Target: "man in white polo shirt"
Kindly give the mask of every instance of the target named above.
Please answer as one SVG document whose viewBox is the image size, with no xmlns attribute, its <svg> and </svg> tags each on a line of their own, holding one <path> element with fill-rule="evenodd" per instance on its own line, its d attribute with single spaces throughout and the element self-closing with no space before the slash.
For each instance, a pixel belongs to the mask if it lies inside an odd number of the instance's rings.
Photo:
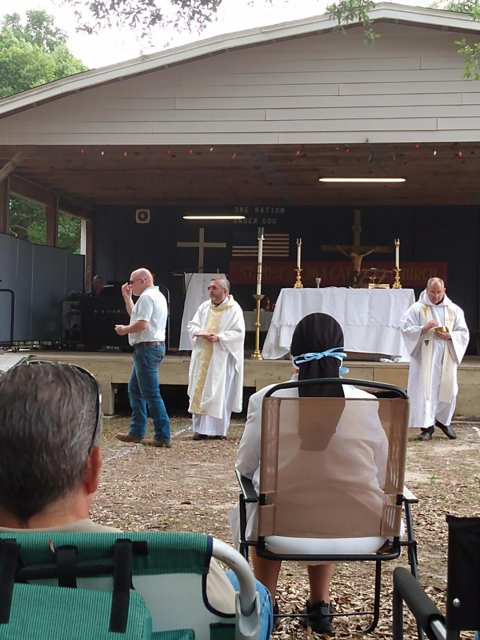
<svg viewBox="0 0 480 640">
<path fill-rule="evenodd" d="M 122 285 L 122 293 L 130 319 L 130 325 L 116 325 L 115 330 L 118 335 L 128 335 L 130 345 L 134 348 L 134 363 L 128 389 L 132 413 L 130 428 L 128 434 L 117 434 L 116 438 L 123 442 L 134 443 L 160 447 L 171 447 L 169 418 L 160 391 L 158 377 L 158 368 L 165 354 L 165 330 L 168 312 L 166 299 L 153 282 L 153 276 L 147 269 L 142 268 L 132 272 L 129 282 Z M 147 406 L 154 425 L 154 438 L 145 438 L 147 414 Z M 139 297 L 134 305 L 132 298 L 132 294 Z"/>
</svg>

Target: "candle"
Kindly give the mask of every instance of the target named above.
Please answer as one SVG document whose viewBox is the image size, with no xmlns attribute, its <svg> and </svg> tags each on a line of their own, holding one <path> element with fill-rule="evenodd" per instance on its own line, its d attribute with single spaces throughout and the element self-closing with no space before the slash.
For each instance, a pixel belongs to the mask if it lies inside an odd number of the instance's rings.
<svg viewBox="0 0 480 640">
<path fill-rule="evenodd" d="M 297 238 L 297 268 L 300 269 L 301 267 L 301 249 L 302 243 L 301 238 Z"/>
<path fill-rule="evenodd" d="M 264 228 L 258 228 L 258 250 L 257 271 L 257 281 L 256 294 L 261 296 L 261 289 L 262 269 L 263 247 L 264 234 L 263 236 Z"/>
<path fill-rule="evenodd" d="M 395 239 L 395 268 L 398 269 L 399 269 L 399 253 L 400 241 L 399 239 Z"/>
</svg>

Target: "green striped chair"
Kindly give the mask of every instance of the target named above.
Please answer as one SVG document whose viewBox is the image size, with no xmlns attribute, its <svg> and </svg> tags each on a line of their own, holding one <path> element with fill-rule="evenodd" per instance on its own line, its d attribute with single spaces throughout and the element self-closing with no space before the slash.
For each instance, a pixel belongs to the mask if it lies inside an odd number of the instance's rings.
<svg viewBox="0 0 480 640">
<path fill-rule="evenodd" d="M 128 640 L 258 640 L 260 609 L 252 572 L 243 557 L 228 545 L 209 536 L 190 533 L 157 532 L 141 533 L 0 533 L 0 639 L 23 640 L 63 639 Z M 240 587 L 236 597 L 236 614 L 226 614 L 215 610 L 206 600 L 206 581 L 212 556 L 222 561 L 236 573 Z"/>
</svg>

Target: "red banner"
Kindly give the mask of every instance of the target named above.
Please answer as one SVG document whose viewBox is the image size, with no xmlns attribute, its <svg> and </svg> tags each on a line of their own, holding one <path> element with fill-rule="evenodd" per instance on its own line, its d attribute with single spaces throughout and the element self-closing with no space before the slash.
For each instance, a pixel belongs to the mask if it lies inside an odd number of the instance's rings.
<svg viewBox="0 0 480 640">
<path fill-rule="evenodd" d="M 352 268 L 347 262 L 335 261 L 328 262 L 302 262 L 302 282 L 305 287 L 316 287 L 315 278 L 322 277 L 321 286 L 349 286 Z M 447 262 L 402 262 L 401 267 L 401 282 L 403 287 L 418 287 L 425 286 L 428 279 L 436 276 L 442 278 L 446 284 L 447 276 Z M 293 286 L 296 275 L 294 270 L 296 266 L 295 262 L 267 260 L 262 264 L 262 283 L 266 285 L 279 285 L 285 287 Z M 229 268 L 229 279 L 232 284 L 241 285 L 255 285 L 256 281 L 257 263 L 253 261 L 230 261 Z M 379 270 L 392 270 L 392 262 L 364 262 L 362 266 L 364 270 L 374 267 Z M 393 281 L 390 275 L 390 279 L 385 282 Z"/>
</svg>

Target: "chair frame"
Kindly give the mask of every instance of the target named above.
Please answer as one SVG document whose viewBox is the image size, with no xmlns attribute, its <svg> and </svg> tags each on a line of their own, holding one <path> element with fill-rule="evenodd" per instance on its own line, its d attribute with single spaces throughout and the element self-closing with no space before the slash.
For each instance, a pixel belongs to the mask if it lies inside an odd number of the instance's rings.
<svg viewBox="0 0 480 640">
<path fill-rule="evenodd" d="M 449 527 L 448 558 L 448 568 L 446 602 L 446 617 L 441 613 L 414 576 L 401 567 L 395 568 L 393 578 L 393 640 L 403 640 L 403 604 L 404 601 L 416 620 L 418 628 L 431 640 L 460 640 L 460 630 L 480 629 L 480 611 L 478 605 L 480 593 L 480 581 L 478 575 L 478 569 L 480 565 L 480 517 L 458 518 L 452 516 L 446 516 Z M 474 619 L 468 606 L 473 603 Z M 470 528 L 476 529 L 472 539 Z M 470 550 L 473 538 L 475 551 Z M 452 526 L 456 531 L 452 536 Z"/>
<path fill-rule="evenodd" d="M 405 515 L 407 540 L 402 540 L 397 536 L 393 538 L 390 551 L 386 553 L 362 554 L 326 554 L 318 555 L 296 554 L 275 554 L 267 550 L 264 536 L 258 536 L 258 541 L 246 541 L 246 534 L 247 519 L 246 514 L 246 504 L 251 503 L 266 504 L 266 494 L 261 494 L 257 496 L 251 480 L 236 472 L 241 491 L 239 498 L 240 532 L 239 551 L 248 561 L 249 547 L 254 547 L 258 556 L 269 560 L 294 561 L 323 561 L 332 563 L 366 561 L 375 562 L 375 591 L 373 612 L 358 612 L 339 614 L 332 614 L 332 617 L 363 615 L 373 615 L 372 623 L 361 633 L 370 633 L 374 631 L 379 621 L 382 562 L 396 559 L 400 556 L 402 547 L 406 546 L 408 551 L 408 561 L 412 575 L 416 578 L 418 561 L 417 554 L 417 543 L 414 536 L 411 505 L 418 503 L 418 499 L 405 487 L 402 494 L 397 494 L 397 505 L 403 505 Z M 387 391 L 393 393 L 398 397 L 408 400 L 408 395 L 404 390 L 394 385 L 366 380 L 334 378 L 325 378 L 289 382 L 278 384 L 268 390 L 264 397 L 269 397 L 279 390 L 322 384 L 349 384 L 361 387 Z M 291 614 L 287 617 L 305 617 L 305 614 Z"/>
</svg>

